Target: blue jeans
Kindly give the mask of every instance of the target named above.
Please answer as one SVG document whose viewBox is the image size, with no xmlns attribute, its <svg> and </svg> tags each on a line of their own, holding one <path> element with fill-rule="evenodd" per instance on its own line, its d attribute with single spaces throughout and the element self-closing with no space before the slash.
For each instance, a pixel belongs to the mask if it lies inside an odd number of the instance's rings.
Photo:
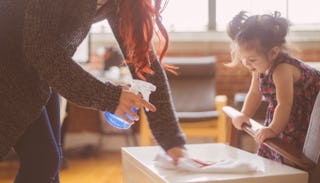
<svg viewBox="0 0 320 183">
<path fill-rule="evenodd" d="M 16 144 L 14 148 L 19 157 L 20 163 L 20 167 L 16 176 L 14 183 L 59 183 L 59 174 L 60 162 L 62 158 L 61 141 L 60 120 L 59 97 L 56 92 L 52 92 L 52 94 L 46 106 L 44 107 L 42 112 L 38 119 L 30 126 Z"/>
</svg>

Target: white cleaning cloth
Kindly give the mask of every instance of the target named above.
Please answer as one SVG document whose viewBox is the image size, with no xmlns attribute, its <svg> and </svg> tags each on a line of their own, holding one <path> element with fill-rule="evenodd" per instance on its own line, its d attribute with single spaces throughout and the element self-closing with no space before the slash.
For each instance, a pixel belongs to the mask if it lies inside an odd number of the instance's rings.
<svg viewBox="0 0 320 183">
<path fill-rule="evenodd" d="M 222 160 L 215 162 L 204 162 L 197 160 L 189 158 L 181 158 L 178 160 L 178 164 L 175 166 L 171 157 L 163 153 L 158 153 L 154 159 L 154 165 L 157 167 L 168 169 L 173 169 L 193 172 L 210 173 L 245 173 L 257 171 L 257 167 L 244 160 L 238 160 L 230 159 Z"/>
</svg>

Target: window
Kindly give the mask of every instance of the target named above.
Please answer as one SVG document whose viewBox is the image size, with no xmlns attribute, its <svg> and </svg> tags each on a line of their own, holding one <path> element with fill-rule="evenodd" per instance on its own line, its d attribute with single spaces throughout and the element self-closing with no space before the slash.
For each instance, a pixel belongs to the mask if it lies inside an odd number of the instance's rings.
<svg viewBox="0 0 320 183">
<path fill-rule="evenodd" d="M 235 0 L 216 0 L 216 20 L 217 30 L 225 30 L 226 24 L 238 13 L 243 10 L 247 11 L 251 14 L 271 13 L 275 11 L 276 10 L 280 12 L 283 16 L 286 16 L 286 4 L 287 0 Z"/>
<path fill-rule="evenodd" d="M 168 6 L 163 13 L 163 22 L 168 31 L 174 32 L 175 31 L 180 32 L 209 31 L 211 26 L 215 30 L 221 31 L 225 30 L 226 25 L 239 11 L 244 10 L 252 14 L 271 13 L 278 10 L 282 15 L 291 21 L 293 30 L 309 30 L 320 29 L 320 12 L 318 6 L 316 6 L 318 0 L 169 0 Z M 210 23 L 215 25 L 209 25 Z"/>
<path fill-rule="evenodd" d="M 89 61 L 89 44 L 88 35 L 82 42 L 77 49 L 73 56 L 73 59 L 78 62 L 80 63 L 84 63 Z"/>
<path fill-rule="evenodd" d="M 208 0 L 170 0 L 166 7 L 162 13 L 163 23 L 167 30 L 171 32 L 181 32 L 204 31 L 208 30 L 208 18 L 209 20 L 208 13 L 209 9 L 208 8 Z M 102 33 L 111 32 L 110 28 L 107 21 L 102 21 L 92 25 L 90 32 L 93 33 Z"/>
<path fill-rule="evenodd" d="M 92 25 L 90 31 L 92 33 L 111 33 L 111 27 L 109 25 L 107 20 L 103 20 L 103 21 L 98 22 Z"/>
<path fill-rule="evenodd" d="M 316 0 L 288 0 L 288 15 L 289 21 L 290 19 L 293 24 L 293 29 L 297 29 L 301 30 L 302 29 L 306 30 L 306 29 L 310 30 L 314 30 L 315 29 L 320 30 L 320 13 L 318 5 L 317 7 L 318 1 Z"/>
<path fill-rule="evenodd" d="M 204 31 L 208 30 L 208 18 L 209 20 L 208 13 L 208 0 L 170 0 L 167 6 L 164 10 L 162 14 L 163 19 L 163 23 L 167 30 L 171 32 L 185 32 Z"/>
<path fill-rule="evenodd" d="M 290 20 L 293 26 L 290 29 L 297 30 L 320 30 L 320 12 L 317 5 L 318 0 L 169 0 L 167 6 L 162 13 L 163 23 L 169 32 L 204 32 L 210 30 L 224 31 L 226 26 L 227 22 L 231 20 L 239 11 L 244 10 L 252 14 L 271 13 L 278 10 L 282 15 Z M 92 32 L 111 32 L 107 22 L 103 21 L 95 24 L 92 27 Z"/>
<path fill-rule="evenodd" d="M 232 17 L 242 10 L 248 11 L 253 14 L 270 13 L 275 11 L 279 11 L 283 16 L 289 19 L 292 24 L 292 29 L 295 30 L 310 30 L 319 29 L 320 21 L 320 12 L 317 6 L 314 6 L 317 4 L 317 0 L 243 0 L 239 1 L 229 0 L 216 0 L 216 12 L 217 30 L 224 30 L 227 22 L 231 20 Z"/>
</svg>

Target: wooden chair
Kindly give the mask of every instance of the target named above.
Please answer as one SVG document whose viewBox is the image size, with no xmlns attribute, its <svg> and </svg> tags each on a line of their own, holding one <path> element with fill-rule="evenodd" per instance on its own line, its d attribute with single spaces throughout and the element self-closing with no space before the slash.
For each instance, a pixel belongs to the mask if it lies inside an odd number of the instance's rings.
<svg viewBox="0 0 320 183">
<path fill-rule="evenodd" d="M 226 117 L 221 108 L 227 104 L 227 96 L 216 96 L 215 71 L 215 64 L 216 62 L 215 57 L 166 57 L 163 63 L 171 64 L 179 67 L 178 72 L 178 76 L 168 72 L 168 77 L 174 104 L 180 123 L 180 125 L 187 138 L 190 137 L 209 137 L 217 142 L 226 143 L 227 135 L 226 136 L 227 130 Z M 140 145 L 150 145 L 152 141 L 150 141 L 151 135 L 148 128 L 146 116 L 142 116 L 140 132 Z"/>
<path fill-rule="evenodd" d="M 303 148 L 303 150 L 299 150 L 294 146 L 290 144 L 285 143 L 278 138 L 269 139 L 264 142 L 268 147 L 276 151 L 284 157 L 286 164 L 307 171 L 309 174 L 309 183 L 320 183 L 320 163 L 319 159 L 320 153 L 320 142 L 319 144 L 320 134 L 320 91 L 314 105 L 307 134 Z M 250 119 L 251 127 L 246 126 L 243 130 L 249 134 L 249 135 L 254 136 L 257 129 L 258 129 L 264 126 L 254 120 Z M 233 118 L 241 112 L 229 106 L 224 106 L 223 110 L 229 117 Z"/>
</svg>

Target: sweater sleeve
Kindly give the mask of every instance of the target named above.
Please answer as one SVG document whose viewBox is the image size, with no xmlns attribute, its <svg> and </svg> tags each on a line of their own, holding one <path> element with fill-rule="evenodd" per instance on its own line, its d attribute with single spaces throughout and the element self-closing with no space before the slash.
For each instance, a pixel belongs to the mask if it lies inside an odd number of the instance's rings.
<svg viewBox="0 0 320 183">
<path fill-rule="evenodd" d="M 41 79 L 46 81 L 49 85 L 70 101 L 86 107 L 90 107 L 105 111 L 114 111 L 118 104 L 121 92 L 121 87 L 113 85 L 110 83 L 104 84 L 80 67 L 67 53 L 66 49 L 59 44 L 59 24 L 61 21 L 63 14 L 64 0 L 29 0 L 26 7 L 23 30 L 23 47 L 25 55 L 25 62 L 31 65 L 38 74 Z"/>
<path fill-rule="evenodd" d="M 174 107 L 169 85 L 165 71 L 156 57 L 152 58 L 157 59 L 152 62 L 152 69 L 155 74 L 146 76 L 148 82 L 153 83 L 157 88 L 155 92 L 150 95 L 150 102 L 157 107 L 157 112 L 146 112 L 148 118 L 149 124 L 151 130 L 153 135 L 161 147 L 162 146 L 165 150 L 167 150 L 173 147 L 179 146 L 183 146 L 185 143 L 185 137 L 180 128 L 178 119 L 176 115 Z M 133 77 L 136 78 L 136 76 Z"/>
<path fill-rule="evenodd" d="M 155 74 L 146 76 L 148 82 L 153 83 L 158 89 L 150 95 L 150 102 L 156 106 L 157 110 L 156 112 L 146 112 L 148 119 L 150 129 L 155 138 L 160 146 L 165 150 L 178 146 L 183 147 L 185 143 L 185 137 L 180 128 L 177 117 L 176 117 L 169 86 L 167 79 L 167 77 L 154 52 L 151 52 L 152 64 L 152 68 Z M 119 35 L 117 26 L 118 22 L 118 19 L 115 12 L 110 12 L 108 15 L 108 21 L 116 38 L 121 49 L 123 54 L 127 53 L 126 52 L 123 44 L 123 40 Z M 137 78 L 132 67 L 130 68 L 133 78 Z M 126 58 L 126 55 L 123 56 Z"/>
</svg>

